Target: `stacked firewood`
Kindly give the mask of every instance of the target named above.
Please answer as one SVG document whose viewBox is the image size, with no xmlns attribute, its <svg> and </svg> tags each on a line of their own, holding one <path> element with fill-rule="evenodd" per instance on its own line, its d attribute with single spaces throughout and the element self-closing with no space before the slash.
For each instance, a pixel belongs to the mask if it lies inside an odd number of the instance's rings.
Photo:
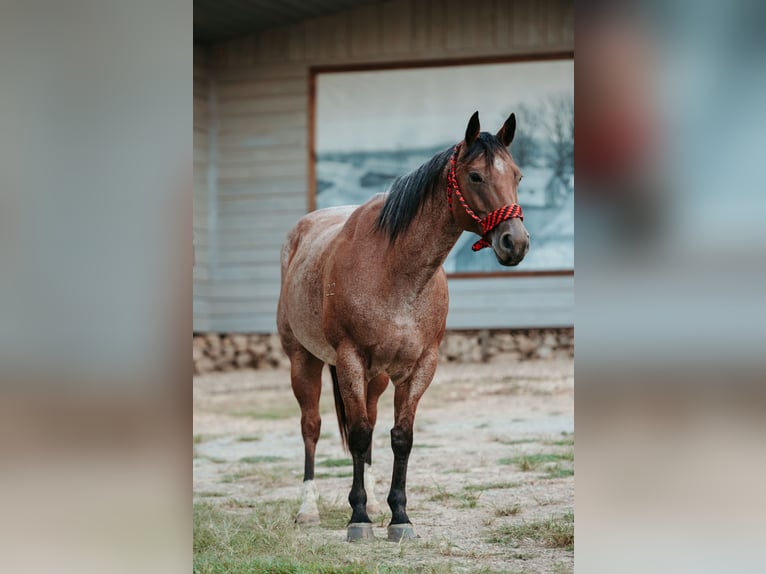
<svg viewBox="0 0 766 574">
<path fill-rule="evenodd" d="M 224 334 L 208 333 L 206 334 L 195 334 L 193 338 L 193 354 L 194 372 L 199 374 L 215 371 L 227 371 L 246 368 L 273 368 L 289 366 L 289 362 L 282 349 L 278 334 Z"/>
<path fill-rule="evenodd" d="M 466 363 L 485 362 L 504 359 L 519 360 L 562 358 L 574 357 L 574 333 L 572 328 L 551 329 L 448 331 L 440 347 L 440 357 L 442 361 Z M 277 334 L 224 334 L 208 333 L 193 335 L 193 356 L 194 372 L 198 374 L 216 371 L 226 371 L 249 368 L 289 368 L 289 361 L 283 351 Z"/>
</svg>

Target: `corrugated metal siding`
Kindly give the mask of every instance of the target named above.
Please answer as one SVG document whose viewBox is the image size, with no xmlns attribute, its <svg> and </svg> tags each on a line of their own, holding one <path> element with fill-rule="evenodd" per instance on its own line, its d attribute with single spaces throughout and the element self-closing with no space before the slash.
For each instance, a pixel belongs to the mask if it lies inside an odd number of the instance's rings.
<svg viewBox="0 0 766 574">
<path fill-rule="evenodd" d="M 200 214 L 200 237 L 206 250 L 202 256 L 214 266 L 214 275 L 195 275 L 195 330 L 274 332 L 279 285 L 278 249 L 288 230 L 307 210 L 308 166 L 309 66 L 500 56 L 574 50 L 573 6 L 571 2 L 528 0 L 519 1 L 481 0 L 469 3 L 461 0 L 396 0 L 305 21 L 210 47 L 210 68 L 215 71 L 214 103 L 217 113 L 215 204 Z M 451 280 L 451 308 L 447 326 L 453 328 L 555 326 L 573 325 L 573 277 L 535 277 L 521 278 Z M 202 142 L 197 146 L 197 107 L 201 123 L 211 103 L 197 97 L 197 68 L 195 51 L 195 157 L 206 152 Z M 209 229 L 201 221 L 217 209 L 214 253 Z M 200 158 L 198 170 L 207 169 Z"/>
</svg>

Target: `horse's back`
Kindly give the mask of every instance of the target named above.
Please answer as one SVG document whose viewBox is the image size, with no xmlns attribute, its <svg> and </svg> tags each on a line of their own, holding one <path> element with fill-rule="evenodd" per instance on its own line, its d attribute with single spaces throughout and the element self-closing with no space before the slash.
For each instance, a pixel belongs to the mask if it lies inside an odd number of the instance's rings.
<svg viewBox="0 0 766 574">
<path fill-rule="evenodd" d="M 302 217 L 289 232 L 282 247 L 281 258 L 281 265 L 283 277 L 293 257 L 301 246 L 307 244 L 313 249 L 324 251 L 330 242 L 338 233 L 347 219 L 358 206 L 349 205 L 345 206 L 327 208 L 314 211 Z"/>
<path fill-rule="evenodd" d="M 294 339 L 311 353 L 326 362 L 333 364 L 335 360 L 335 351 L 325 340 L 322 328 L 322 306 L 325 288 L 332 288 L 324 282 L 324 264 L 336 238 L 350 216 L 358 206 L 341 206 L 314 211 L 301 218 L 288 234 L 281 253 L 282 282 L 277 320 L 279 330 L 285 347 Z"/>
</svg>

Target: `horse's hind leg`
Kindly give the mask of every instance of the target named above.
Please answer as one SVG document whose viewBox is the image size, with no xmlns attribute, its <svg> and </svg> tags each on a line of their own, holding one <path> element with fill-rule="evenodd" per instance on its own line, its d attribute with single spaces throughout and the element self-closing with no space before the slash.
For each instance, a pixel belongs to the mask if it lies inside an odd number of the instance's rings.
<svg viewBox="0 0 766 574">
<path fill-rule="evenodd" d="M 305 451 L 304 478 L 301 506 L 295 521 L 300 524 L 318 524 L 320 520 L 317 505 L 317 494 L 314 477 L 315 451 L 321 428 L 321 418 L 319 412 L 319 402 L 321 391 L 321 374 L 324 363 L 302 348 L 293 350 L 289 355 L 291 362 L 291 375 L 292 389 L 301 409 L 301 428 Z"/>
<path fill-rule="evenodd" d="M 381 374 L 370 381 L 367 388 L 367 398 L 366 402 L 368 419 L 374 431 L 377 418 L 377 408 L 380 395 L 384 392 L 388 385 L 389 381 L 389 377 L 385 374 Z M 364 483 L 367 496 L 366 507 L 368 514 L 380 514 L 381 508 L 376 498 L 374 490 L 375 486 L 375 477 L 372 470 L 372 440 L 364 456 L 365 464 Z"/>
</svg>

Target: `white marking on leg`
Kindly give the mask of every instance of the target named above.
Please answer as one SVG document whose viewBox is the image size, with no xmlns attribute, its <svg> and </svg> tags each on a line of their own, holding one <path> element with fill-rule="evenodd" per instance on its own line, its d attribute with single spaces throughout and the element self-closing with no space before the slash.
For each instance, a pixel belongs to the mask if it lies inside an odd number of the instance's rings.
<svg viewBox="0 0 766 574">
<path fill-rule="evenodd" d="M 366 505 L 368 514 L 372 513 L 376 514 L 380 512 L 380 506 L 376 498 L 374 490 L 375 486 L 375 478 L 372 470 L 372 466 L 366 463 L 365 464 L 364 484 L 367 497 L 367 503 Z"/>
<path fill-rule="evenodd" d="M 317 489 L 314 480 L 308 480 L 303 483 L 302 503 L 299 512 L 299 516 L 303 515 L 308 516 L 318 515 L 317 498 Z"/>
</svg>

